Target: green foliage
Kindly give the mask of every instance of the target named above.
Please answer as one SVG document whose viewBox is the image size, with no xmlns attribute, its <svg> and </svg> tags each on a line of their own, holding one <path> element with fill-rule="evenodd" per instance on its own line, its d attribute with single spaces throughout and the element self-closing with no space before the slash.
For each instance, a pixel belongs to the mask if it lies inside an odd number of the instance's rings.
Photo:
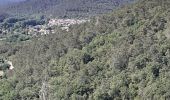
<svg viewBox="0 0 170 100">
<path fill-rule="evenodd" d="M 5 60 L 1 58 L 0 61 L 0 70 L 6 71 L 5 70 L 9 69 L 10 65 L 5 61 L 3 61 Z"/>
<path fill-rule="evenodd" d="M 6 41 L 9 42 L 18 42 L 25 41 L 30 39 L 30 36 L 19 34 L 14 34 L 12 35 L 8 37 L 7 37 Z"/>
<path fill-rule="evenodd" d="M 0 84 L 0 99 L 3 100 L 12 100 L 16 98 L 17 100 L 17 96 L 14 90 L 14 87 L 13 87 L 15 84 L 15 82 L 9 82 L 8 80 L 4 79 L 3 78 L 0 82 L 1 86 Z"/>
<path fill-rule="evenodd" d="M 170 13 L 166 10 L 170 7 L 169 3 L 160 4 L 159 0 L 145 0 L 130 6 L 128 6 L 117 10 L 112 13 L 94 18 L 90 19 L 93 21 L 84 24 L 72 26 L 68 32 L 55 28 L 56 29 L 54 34 L 39 36 L 29 39 L 31 41 L 19 42 L 21 35 L 12 37 L 16 42 L 5 42 L 0 44 L 0 55 L 10 59 L 15 66 L 14 75 L 5 79 L 1 79 L 0 83 L 0 99 L 7 100 L 13 99 L 36 100 L 41 98 L 44 93 L 46 100 L 139 100 L 143 99 L 156 100 L 168 100 L 170 96 L 170 87 L 169 83 L 170 79 L 170 73 L 169 69 L 170 63 L 170 46 L 169 35 Z"/>
</svg>

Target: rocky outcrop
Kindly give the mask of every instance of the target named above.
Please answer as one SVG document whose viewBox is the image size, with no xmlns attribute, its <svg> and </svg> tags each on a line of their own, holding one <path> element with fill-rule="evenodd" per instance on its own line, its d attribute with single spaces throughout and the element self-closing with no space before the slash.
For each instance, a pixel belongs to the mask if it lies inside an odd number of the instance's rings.
<svg viewBox="0 0 170 100">
<path fill-rule="evenodd" d="M 7 76 L 12 76 L 13 75 L 13 71 L 14 67 L 11 61 L 4 60 L 4 66 L 6 64 L 10 66 L 5 68 L 7 69 L 1 68 L 4 70 L 0 70 L 0 78 L 4 78 L 3 77 L 5 74 L 6 71 Z"/>
<path fill-rule="evenodd" d="M 4 72 L 2 71 L 0 71 L 0 78 L 4 76 Z"/>
</svg>

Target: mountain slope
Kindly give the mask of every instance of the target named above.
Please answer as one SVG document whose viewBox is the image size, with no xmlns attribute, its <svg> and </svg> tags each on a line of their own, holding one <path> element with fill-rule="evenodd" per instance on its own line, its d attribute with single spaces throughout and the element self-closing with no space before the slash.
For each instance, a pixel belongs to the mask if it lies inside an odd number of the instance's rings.
<svg viewBox="0 0 170 100">
<path fill-rule="evenodd" d="M 109 14 L 95 17 L 90 20 L 92 21 L 79 25 L 71 26 L 69 32 L 63 31 L 56 27 L 55 33 L 34 38 L 30 41 L 18 43 L 8 43 L 0 44 L 0 55 L 5 58 L 8 58 L 13 64 L 15 68 L 11 77 L 7 76 L 0 81 L 0 99 L 5 100 L 35 100 L 44 98 L 47 100 L 169 100 L 170 98 L 170 55 L 170 29 L 169 31 L 170 23 L 170 2 L 167 0 L 163 1 L 157 0 L 142 0 L 135 4 L 116 10 Z"/>
<path fill-rule="evenodd" d="M 0 0 L 0 6 L 5 6 L 9 4 L 16 3 L 23 1 L 25 0 Z"/>
<path fill-rule="evenodd" d="M 6 9 L 10 12 L 14 12 L 20 14 L 39 14 L 37 13 L 44 14 L 59 16 L 64 17 L 76 16 L 74 17 L 81 16 L 87 16 L 104 13 L 111 11 L 116 7 L 133 1 L 135 0 L 27 0 L 27 1 L 20 3 L 16 5 L 11 6 L 8 8 Z"/>
</svg>

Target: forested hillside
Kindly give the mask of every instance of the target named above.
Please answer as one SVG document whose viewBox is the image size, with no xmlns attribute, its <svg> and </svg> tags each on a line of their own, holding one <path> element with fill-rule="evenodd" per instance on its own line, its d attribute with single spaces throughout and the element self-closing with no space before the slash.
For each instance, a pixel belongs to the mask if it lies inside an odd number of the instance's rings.
<svg viewBox="0 0 170 100">
<path fill-rule="evenodd" d="M 0 12 L 0 22 L 1 22 L 6 18 L 8 17 L 8 14 L 3 12 Z"/>
<path fill-rule="evenodd" d="M 16 3 L 23 1 L 25 0 L 0 0 L 0 7 L 3 6 L 5 6 L 9 4 Z"/>
<path fill-rule="evenodd" d="M 87 17 L 98 14 L 102 14 L 105 13 L 110 12 L 116 7 L 127 4 L 128 3 L 135 1 L 136 0 L 25 0 L 27 1 L 16 4 L 8 6 L 5 10 L 9 12 L 9 13 L 29 15 L 30 14 L 39 14 L 62 17 Z"/>
<path fill-rule="evenodd" d="M 79 25 L 71 25 L 69 31 L 62 30 L 55 26 L 55 33 L 46 35 L 32 37 L 32 38 L 26 41 L 8 41 L 0 40 L 0 57 L 1 55 L 0 69 L 4 70 L 5 74 L 0 81 L 0 100 L 76 100 L 170 100 L 170 28 L 170 1 L 166 0 L 139 0 L 137 3 L 120 8 L 108 14 L 92 17 L 90 21 Z M 8 70 L 8 65 L 4 62 L 5 60 L 12 61 L 14 68 L 12 71 Z"/>
</svg>

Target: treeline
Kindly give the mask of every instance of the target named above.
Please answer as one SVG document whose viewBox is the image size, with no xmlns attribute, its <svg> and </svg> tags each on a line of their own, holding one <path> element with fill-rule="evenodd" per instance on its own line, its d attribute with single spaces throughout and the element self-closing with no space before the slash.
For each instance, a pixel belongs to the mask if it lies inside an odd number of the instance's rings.
<svg viewBox="0 0 170 100">
<path fill-rule="evenodd" d="M 0 84 L 0 99 L 5 100 L 37 100 L 44 97 L 48 100 L 123 100 L 139 100 L 143 99 L 156 100 L 166 100 L 170 99 L 170 84 L 169 86 L 170 79 L 169 75 L 170 57 L 169 24 L 170 24 L 169 9 L 170 6 L 168 2 L 160 2 L 160 0 L 145 0 L 130 6 L 119 9 L 110 14 L 98 16 L 91 19 L 91 22 L 83 23 L 85 24 L 71 26 L 70 31 L 66 32 L 56 28 L 55 34 L 46 35 L 31 39 L 32 41 L 16 43 L 5 43 L 0 45 L 0 53 L 3 57 L 12 61 L 15 67 L 13 76 L 1 79 Z"/>
</svg>

